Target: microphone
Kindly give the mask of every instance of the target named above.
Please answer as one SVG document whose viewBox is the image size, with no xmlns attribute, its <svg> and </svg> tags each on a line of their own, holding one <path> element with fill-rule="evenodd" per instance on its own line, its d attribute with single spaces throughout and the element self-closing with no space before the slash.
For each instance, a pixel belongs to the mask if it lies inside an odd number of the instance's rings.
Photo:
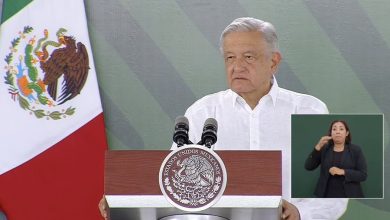
<svg viewBox="0 0 390 220">
<path fill-rule="evenodd" d="M 211 148 L 211 146 L 217 142 L 217 135 L 218 125 L 217 121 L 213 118 L 209 118 L 205 121 L 204 125 L 201 139 L 201 143 L 205 145 L 206 147 Z"/>
<path fill-rule="evenodd" d="M 178 116 L 175 120 L 175 128 L 173 136 L 173 140 L 177 145 L 179 147 L 183 146 L 184 144 L 188 144 L 189 142 L 188 132 L 189 130 L 189 124 L 188 119 L 184 116 Z"/>
</svg>

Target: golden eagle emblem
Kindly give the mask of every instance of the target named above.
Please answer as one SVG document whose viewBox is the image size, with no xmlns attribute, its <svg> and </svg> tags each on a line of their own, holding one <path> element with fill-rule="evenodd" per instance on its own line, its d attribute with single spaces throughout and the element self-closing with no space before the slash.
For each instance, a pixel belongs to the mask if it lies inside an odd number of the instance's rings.
<svg viewBox="0 0 390 220">
<path fill-rule="evenodd" d="M 45 74 L 44 76 L 43 83 L 47 86 L 47 90 L 53 100 L 57 101 L 61 104 L 73 98 L 79 94 L 85 83 L 88 75 L 89 63 L 88 53 L 84 44 L 80 42 L 77 43 L 73 37 L 64 35 L 65 29 L 61 29 L 57 32 L 58 44 L 52 44 L 50 45 L 56 46 L 58 45 L 63 47 L 54 50 L 49 57 L 46 47 L 50 44 L 45 43 L 42 47 L 42 52 L 36 50 L 36 54 L 40 61 L 40 66 Z M 61 90 L 61 94 L 57 97 L 57 91 L 58 79 L 62 76 L 64 76 L 64 83 Z M 46 40 L 47 35 L 45 30 L 45 38 Z"/>
<path fill-rule="evenodd" d="M 23 30 L 19 32 L 19 36 L 13 39 L 11 43 L 10 51 L 5 58 L 6 63 L 5 82 L 9 86 L 8 90 L 13 100 L 18 101 L 20 106 L 38 118 L 44 118 L 57 120 L 74 114 L 76 108 L 70 107 L 57 110 L 53 108 L 62 106 L 66 102 L 74 98 L 80 94 L 87 80 L 89 69 L 89 58 L 87 50 L 84 44 L 80 42 L 76 42 L 75 38 L 66 34 L 67 30 L 63 28 L 59 28 L 55 34 L 54 39 L 49 39 L 49 32 L 47 29 L 43 30 L 43 37 L 37 39 L 36 35 L 32 35 L 33 27 L 26 26 Z"/>
</svg>

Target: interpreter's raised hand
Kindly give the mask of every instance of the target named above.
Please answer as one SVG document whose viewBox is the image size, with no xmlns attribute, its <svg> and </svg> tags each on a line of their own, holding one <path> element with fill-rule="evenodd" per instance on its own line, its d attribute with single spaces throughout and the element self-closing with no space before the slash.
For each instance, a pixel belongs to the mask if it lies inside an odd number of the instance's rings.
<svg viewBox="0 0 390 220">
<path fill-rule="evenodd" d="M 298 210 L 297 207 L 283 199 L 282 202 L 282 214 L 281 219 L 284 220 L 300 220 L 300 215 Z"/>
<path fill-rule="evenodd" d="M 332 176 L 337 175 L 341 175 L 339 176 L 345 175 L 345 171 L 344 170 L 337 167 L 331 167 L 329 170 L 329 172 Z"/>
<path fill-rule="evenodd" d="M 105 220 L 109 220 L 109 210 L 107 202 L 104 196 L 104 194 L 101 200 L 100 200 L 98 205 L 99 209 L 100 212 L 102 216 Z"/>
<path fill-rule="evenodd" d="M 330 136 L 324 136 L 322 137 L 321 137 L 319 141 L 315 147 L 316 150 L 319 151 L 328 143 L 328 141 L 332 139 L 332 137 Z"/>
</svg>

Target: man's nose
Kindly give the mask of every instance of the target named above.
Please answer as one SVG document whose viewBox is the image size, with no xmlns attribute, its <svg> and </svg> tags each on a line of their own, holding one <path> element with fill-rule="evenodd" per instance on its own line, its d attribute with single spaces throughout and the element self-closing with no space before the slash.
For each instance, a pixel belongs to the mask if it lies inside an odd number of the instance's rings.
<svg viewBox="0 0 390 220">
<path fill-rule="evenodd" d="M 235 71 L 239 71 L 245 69 L 246 67 L 246 62 L 243 58 L 240 58 L 236 59 L 236 60 L 234 64 L 234 69 Z"/>
</svg>

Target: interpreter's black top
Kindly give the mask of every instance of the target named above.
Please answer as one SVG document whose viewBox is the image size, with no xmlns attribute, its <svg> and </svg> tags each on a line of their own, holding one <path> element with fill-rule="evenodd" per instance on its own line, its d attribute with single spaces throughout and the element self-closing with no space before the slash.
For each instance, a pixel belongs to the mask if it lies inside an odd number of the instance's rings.
<svg viewBox="0 0 390 220">
<path fill-rule="evenodd" d="M 328 144 L 318 151 L 314 148 L 306 160 L 305 167 L 308 170 L 313 170 L 320 166 L 320 174 L 314 194 L 320 198 L 328 197 L 331 198 L 337 197 L 358 198 L 363 198 L 364 196 L 360 182 L 367 180 L 367 166 L 365 158 L 361 149 L 359 146 L 352 144 L 346 144 L 342 153 L 334 152 L 334 146 Z M 339 166 L 335 166 L 345 171 L 345 175 L 341 177 L 337 177 L 338 175 L 333 176 L 329 173 L 329 169 L 335 165 L 335 164 Z M 341 194 L 341 186 L 345 194 Z"/>
<path fill-rule="evenodd" d="M 335 175 L 330 175 L 329 179 L 328 180 L 327 188 L 325 193 L 325 197 L 328 198 L 345 198 L 347 197 L 345 193 L 344 186 L 343 184 L 345 180 L 345 176 Z M 337 167 L 341 167 L 341 162 L 344 151 L 339 152 L 333 151 L 333 159 L 332 166 Z"/>
</svg>

